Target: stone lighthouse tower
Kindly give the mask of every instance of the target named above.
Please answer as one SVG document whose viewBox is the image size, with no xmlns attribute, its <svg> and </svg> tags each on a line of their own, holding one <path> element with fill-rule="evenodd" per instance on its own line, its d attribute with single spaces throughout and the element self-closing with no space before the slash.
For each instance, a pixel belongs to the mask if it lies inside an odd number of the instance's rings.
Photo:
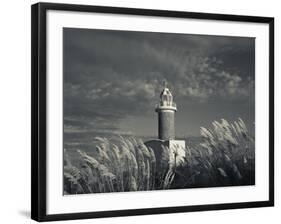
<svg viewBox="0 0 281 224">
<path fill-rule="evenodd" d="M 177 166 L 183 162 L 185 155 L 185 140 L 176 140 L 175 131 L 175 113 L 177 110 L 177 106 L 173 101 L 173 97 L 170 91 L 167 87 L 164 81 L 164 87 L 160 95 L 160 102 L 156 106 L 155 110 L 158 114 L 158 139 L 156 139 L 145 142 L 145 145 L 149 147 L 154 151 L 156 159 L 156 167 L 160 167 L 163 166 L 163 156 L 166 150 L 168 150 L 169 156 L 166 166 Z"/>
<path fill-rule="evenodd" d="M 156 109 L 155 110 L 158 114 L 158 138 L 161 140 L 174 140 L 175 138 L 175 113 L 177 110 L 176 104 L 173 101 L 173 97 L 170 91 L 167 87 L 165 81 L 164 83 L 164 87 L 160 95 L 160 102 L 156 105 Z"/>
</svg>

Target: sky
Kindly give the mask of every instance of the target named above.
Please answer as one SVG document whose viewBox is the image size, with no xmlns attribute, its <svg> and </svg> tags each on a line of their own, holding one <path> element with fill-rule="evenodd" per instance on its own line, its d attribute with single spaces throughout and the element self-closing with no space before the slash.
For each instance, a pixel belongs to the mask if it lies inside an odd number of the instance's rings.
<svg viewBox="0 0 281 224">
<path fill-rule="evenodd" d="M 236 120 L 240 117 L 244 120 L 250 132 L 254 133 L 255 109 L 255 39 L 248 37 L 235 37 L 166 33 L 104 30 L 68 28 L 63 29 L 63 60 L 64 90 L 64 132 L 71 134 L 80 133 L 100 135 L 105 134 L 131 134 L 137 136 L 157 136 L 157 116 L 154 105 L 158 103 L 160 93 L 163 87 L 163 81 L 167 81 L 167 86 L 171 91 L 178 109 L 175 115 L 176 137 L 199 136 L 201 126 L 210 127 L 212 122 L 224 118 L 231 122 Z"/>
</svg>

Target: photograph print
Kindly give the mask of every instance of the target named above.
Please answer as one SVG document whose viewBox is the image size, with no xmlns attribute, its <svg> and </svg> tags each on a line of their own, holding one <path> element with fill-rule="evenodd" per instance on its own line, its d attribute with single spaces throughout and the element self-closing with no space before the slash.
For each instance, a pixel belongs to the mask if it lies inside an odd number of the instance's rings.
<svg viewBox="0 0 281 224">
<path fill-rule="evenodd" d="M 170 33 L 70 28 L 63 28 L 63 119 L 64 195 L 99 193 L 179 189 L 255 185 L 255 38 L 247 37 L 222 36 Z"/>
</svg>

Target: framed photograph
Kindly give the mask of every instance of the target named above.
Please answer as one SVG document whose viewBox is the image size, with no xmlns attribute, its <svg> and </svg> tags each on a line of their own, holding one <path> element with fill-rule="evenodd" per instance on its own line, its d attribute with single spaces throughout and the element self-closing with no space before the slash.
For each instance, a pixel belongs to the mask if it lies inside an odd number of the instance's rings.
<svg viewBox="0 0 281 224">
<path fill-rule="evenodd" d="M 44 3 L 32 5 L 32 219 L 44 221 L 153 214 L 270 206 L 274 205 L 274 33 L 274 18 L 143 9 Z"/>
</svg>

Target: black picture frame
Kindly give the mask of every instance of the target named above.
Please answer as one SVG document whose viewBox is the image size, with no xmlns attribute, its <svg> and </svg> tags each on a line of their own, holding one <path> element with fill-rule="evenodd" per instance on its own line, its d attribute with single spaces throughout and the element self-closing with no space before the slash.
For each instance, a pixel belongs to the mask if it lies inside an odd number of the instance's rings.
<svg viewBox="0 0 281 224">
<path fill-rule="evenodd" d="M 200 13 L 177 11 L 171 11 L 144 9 L 79 5 L 67 4 L 40 3 L 32 5 L 31 23 L 32 27 L 31 37 L 32 35 L 32 44 L 31 55 L 32 63 L 31 67 L 32 79 L 32 86 L 31 90 L 32 102 L 31 114 L 32 126 L 32 140 L 31 171 L 32 175 L 31 186 L 31 218 L 38 221 L 48 221 L 77 219 L 126 216 L 186 212 L 212 210 L 233 209 L 242 208 L 265 207 L 274 205 L 274 18 L 268 17 L 263 17 L 219 14 Z M 269 201 L 261 201 L 237 203 L 215 204 L 188 206 L 166 207 L 139 209 L 121 210 L 94 212 L 59 214 L 50 215 L 46 214 L 46 130 L 47 126 L 46 117 L 46 61 L 46 14 L 48 10 L 59 10 L 81 12 L 94 12 L 129 15 L 156 16 L 182 18 L 244 22 L 249 22 L 269 24 L 269 121 Z"/>
</svg>

